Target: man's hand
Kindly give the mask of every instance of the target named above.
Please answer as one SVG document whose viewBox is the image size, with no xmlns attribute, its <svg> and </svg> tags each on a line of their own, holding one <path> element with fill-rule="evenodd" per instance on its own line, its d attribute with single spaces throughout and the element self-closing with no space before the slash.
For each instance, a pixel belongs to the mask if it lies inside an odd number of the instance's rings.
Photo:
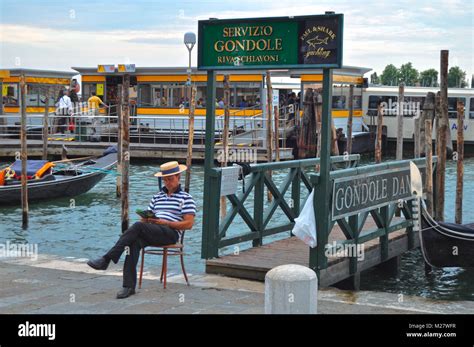
<svg viewBox="0 0 474 347">
<path fill-rule="evenodd" d="M 144 223 L 151 223 L 161 225 L 169 225 L 169 221 L 163 220 L 164 219 L 154 218 L 144 218 L 142 217 L 140 221 Z"/>
</svg>

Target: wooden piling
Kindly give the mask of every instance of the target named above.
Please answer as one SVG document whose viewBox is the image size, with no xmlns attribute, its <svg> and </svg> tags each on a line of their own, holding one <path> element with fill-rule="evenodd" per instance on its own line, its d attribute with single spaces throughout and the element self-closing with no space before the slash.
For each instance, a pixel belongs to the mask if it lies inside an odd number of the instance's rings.
<svg viewBox="0 0 474 347">
<path fill-rule="evenodd" d="M 404 84 L 400 82 L 399 88 L 398 101 L 397 124 L 397 135 L 396 156 L 396 160 L 402 160 L 403 158 L 403 132 L 404 110 Z"/>
<path fill-rule="evenodd" d="M 436 182 L 437 186 L 437 204 L 435 218 L 438 221 L 444 221 L 445 186 L 445 178 L 447 150 L 447 134 L 449 130 L 448 109 L 448 86 L 447 82 L 448 76 L 448 61 L 449 51 L 445 50 L 441 50 L 440 87 L 440 107 L 439 130 L 439 146 L 437 172 L 437 178 Z"/>
<path fill-rule="evenodd" d="M 279 142 L 280 138 L 280 134 L 279 107 L 275 105 L 273 108 L 274 116 L 275 127 L 274 138 L 275 157 L 275 161 L 279 162 L 280 160 L 280 144 Z"/>
<path fill-rule="evenodd" d="M 337 131 L 335 127 L 334 120 L 331 116 L 331 155 L 335 156 L 339 155 L 338 140 L 337 135 Z"/>
<path fill-rule="evenodd" d="M 226 167 L 228 163 L 229 145 L 229 139 L 228 135 L 229 131 L 230 115 L 230 93 L 229 76 L 224 74 L 224 79 L 223 83 L 224 89 L 224 123 L 222 141 L 223 155 L 221 163 L 221 167 Z M 220 206 L 220 214 L 221 218 L 225 217 L 227 208 L 226 205 L 226 197 L 221 195 Z"/>
<path fill-rule="evenodd" d="M 464 158 L 464 104 L 458 100 L 457 107 L 457 168 L 456 194 L 455 211 L 455 223 L 462 224 L 463 197 L 463 182 L 464 166 L 463 162 Z"/>
<path fill-rule="evenodd" d="M 117 126 L 118 130 L 117 135 L 117 172 L 120 173 L 122 172 L 122 117 L 123 111 L 122 106 L 123 88 L 119 87 L 118 93 L 119 99 L 116 107 L 117 113 Z M 121 175 L 117 175 L 116 180 L 116 197 L 120 198 L 122 191 L 122 179 Z M 109 123 L 111 120 L 109 117 Z"/>
<path fill-rule="evenodd" d="M 25 229 L 28 227 L 28 200 L 27 177 L 27 143 L 26 124 L 27 120 L 26 107 L 26 99 L 27 89 L 26 80 L 24 74 L 21 74 L 20 79 L 21 113 L 21 128 L 20 132 L 21 144 L 21 152 L 20 156 L 21 162 L 21 193 L 22 215 L 22 228 Z"/>
<path fill-rule="evenodd" d="M 381 103 L 378 104 L 377 113 L 377 128 L 376 133 L 375 154 L 375 162 L 377 163 L 381 163 L 382 159 L 382 142 L 383 120 L 383 108 Z"/>
<path fill-rule="evenodd" d="M 189 193 L 192 168 L 191 169 L 192 163 L 193 150 L 194 138 L 194 119 L 196 100 L 196 86 L 191 86 L 191 98 L 189 106 L 188 129 L 188 134 L 187 155 L 186 164 L 187 168 L 185 180 L 185 191 Z"/>
<path fill-rule="evenodd" d="M 414 144 L 414 158 L 420 158 L 420 120 L 420 111 L 418 111 L 418 115 L 417 116 L 414 120 L 414 134 L 413 138 Z"/>
<path fill-rule="evenodd" d="M 126 73 L 123 78 L 122 105 L 123 103 L 122 124 L 122 180 L 121 185 L 122 189 L 121 196 L 122 207 L 121 212 L 121 220 L 122 232 L 125 232 L 129 226 L 129 173 L 130 159 L 129 136 L 130 114 L 129 97 L 130 75 Z"/>
<path fill-rule="evenodd" d="M 273 140 L 272 119 L 273 97 L 273 92 L 271 80 L 271 76 L 270 71 L 267 71 L 266 74 L 267 98 L 267 136 L 266 140 L 267 144 L 267 158 L 268 162 L 273 162 L 273 148 L 272 144 Z M 272 201 L 272 195 L 269 189 L 267 192 L 267 198 L 269 202 Z M 272 172 L 268 171 L 270 178 L 272 177 Z M 296 118 L 296 111 L 295 116 Z"/>
<path fill-rule="evenodd" d="M 316 153 L 316 158 L 320 158 L 321 154 L 321 139 L 322 117 L 322 99 L 321 92 L 317 91 L 314 96 L 314 105 L 316 121 L 316 132 L 317 136 Z M 320 164 L 317 164 L 315 170 L 316 168 L 316 172 L 319 172 L 320 168 Z"/>
<path fill-rule="evenodd" d="M 349 115 L 347 125 L 346 147 L 346 151 L 348 155 L 352 153 L 352 137 L 353 117 L 353 105 L 354 89 L 354 85 L 350 84 L 349 95 Z"/>
<path fill-rule="evenodd" d="M 49 110 L 49 87 L 46 93 L 45 104 L 45 108 L 43 120 L 43 130 L 42 135 L 43 139 L 42 158 L 43 160 L 47 160 L 47 154 L 49 126 L 48 122 Z"/>
<path fill-rule="evenodd" d="M 433 181 L 432 158 L 432 121 L 428 116 L 425 120 L 425 148 L 426 170 L 425 190 L 426 192 L 426 201 L 427 209 L 430 215 L 433 215 Z"/>
</svg>

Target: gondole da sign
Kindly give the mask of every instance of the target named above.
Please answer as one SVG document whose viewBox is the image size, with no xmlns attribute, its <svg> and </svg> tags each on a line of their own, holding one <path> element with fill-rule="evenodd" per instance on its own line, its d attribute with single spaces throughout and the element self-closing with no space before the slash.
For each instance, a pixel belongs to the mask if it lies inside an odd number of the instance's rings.
<svg viewBox="0 0 474 347">
<path fill-rule="evenodd" d="M 333 187 L 332 208 L 332 220 L 353 215 L 379 207 L 384 206 L 392 202 L 396 202 L 400 200 L 406 200 L 412 197 L 410 171 L 409 169 L 393 169 L 380 172 L 343 178 L 335 179 Z"/>
<path fill-rule="evenodd" d="M 227 69 L 298 68 L 337 68 L 342 66 L 343 14 L 328 14 L 316 16 L 283 17 L 223 20 L 213 19 L 199 22 L 198 29 L 198 68 L 202 70 Z"/>
</svg>

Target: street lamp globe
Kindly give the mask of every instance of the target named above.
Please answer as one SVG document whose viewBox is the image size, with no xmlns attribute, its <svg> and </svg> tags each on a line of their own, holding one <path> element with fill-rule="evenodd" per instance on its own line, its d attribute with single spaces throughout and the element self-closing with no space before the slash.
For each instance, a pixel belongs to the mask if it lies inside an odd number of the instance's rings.
<svg viewBox="0 0 474 347">
<path fill-rule="evenodd" d="M 195 33 L 191 32 L 186 32 L 184 36 L 184 42 L 186 46 L 189 50 L 192 50 L 193 47 L 196 43 L 196 37 Z"/>
</svg>

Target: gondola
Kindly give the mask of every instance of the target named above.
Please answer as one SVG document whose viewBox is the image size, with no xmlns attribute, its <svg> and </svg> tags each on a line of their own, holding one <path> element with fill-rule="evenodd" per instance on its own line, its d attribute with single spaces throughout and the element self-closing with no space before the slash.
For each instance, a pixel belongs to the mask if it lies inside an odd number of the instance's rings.
<svg viewBox="0 0 474 347">
<path fill-rule="evenodd" d="M 436 222 L 429 214 L 423 202 L 421 204 L 421 229 L 419 233 L 422 252 L 426 262 L 430 265 L 436 267 L 460 267 L 465 268 L 474 267 L 474 224 L 469 224 L 463 225 L 450 223 Z"/>
<path fill-rule="evenodd" d="M 40 178 L 28 179 L 27 187 L 28 189 L 28 201 L 32 202 L 41 200 L 65 197 L 73 197 L 87 192 L 103 179 L 107 173 L 117 162 L 117 152 L 115 148 L 108 148 L 101 157 L 86 160 L 63 167 L 59 169 L 54 169 L 49 172 Z M 5 180 L 4 184 L 0 186 L 0 205 L 17 205 L 21 203 L 21 181 L 17 179 Z"/>
</svg>

